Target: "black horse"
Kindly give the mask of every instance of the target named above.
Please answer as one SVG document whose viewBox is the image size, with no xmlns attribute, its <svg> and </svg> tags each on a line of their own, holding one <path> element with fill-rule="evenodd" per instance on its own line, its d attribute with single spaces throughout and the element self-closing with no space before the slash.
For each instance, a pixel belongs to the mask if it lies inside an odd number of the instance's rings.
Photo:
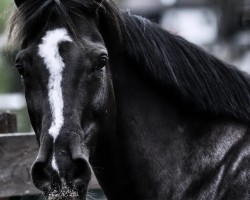
<svg viewBox="0 0 250 200">
<path fill-rule="evenodd" d="M 15 0 L 17 8 L 11 20 L 10 40 L 20 45 L 21 50 L 16 59 L 16 66 L 23 79 L 30 118 L 40 146 L 39 152 L 31 171 L 35 186 L 44 192 L 48 199 L 85 199 L 92 169 L 98 179 L 100 184 L 109 200 L 250 200 L 250 134 L 249 130 L 250 112 L 250 84 L 248 75 L 221 61 L 180 37 L 164 30 L 158 26 L 143 18 L 119 11 L 115 4 L 110 0 Z"/>
</svg>

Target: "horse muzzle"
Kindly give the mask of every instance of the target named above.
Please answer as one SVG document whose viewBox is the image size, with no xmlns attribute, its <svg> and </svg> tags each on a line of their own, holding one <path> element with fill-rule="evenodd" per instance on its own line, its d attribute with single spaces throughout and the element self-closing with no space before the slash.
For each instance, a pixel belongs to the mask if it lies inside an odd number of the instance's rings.
<svg viewBox="0 0 250 200">
<path fill-rule="evenodd" d="M 82 200 L 86 199 L 86 195 L 91 177 L 91 168 L 88 161 L 86 156 L 84 155 L 83 146 L 80 141 L 76 134 L 71 140 L 59 139 L 55 142 L 50 138 L 48 137 L 42 141 L 40 147 L 39 152 L 37 158 L 33 164 L 31 171 L 31 175 L 33 180 L 34 185 L 40 190 L 44 192 L 44 194 L 48 200 Z"/>
</svg>

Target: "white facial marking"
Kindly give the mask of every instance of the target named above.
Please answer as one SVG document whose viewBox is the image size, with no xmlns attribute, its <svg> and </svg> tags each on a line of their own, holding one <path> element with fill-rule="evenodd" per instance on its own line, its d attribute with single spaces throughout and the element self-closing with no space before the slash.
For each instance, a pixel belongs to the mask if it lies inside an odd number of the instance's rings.
<svg viewBox="0 0 250 200">
<path fill-rule="evenodd" d="M 53 137 L 54 143 L 59 134 L 64 122 L 63 109 L 64 105 L 61 85 L 62 79 L 62 75 L 65 65 L 62 58 L 59 53 L 59 44 L 62 42 L 72 42 L 72 40 L 68 34 L 67 30 L 63 28 L 59 29 L 48 31 L 42 39 L 42 43 L 38 47 L 38 52 L 41 57 L 44 61 L 44 63 L 49 72 L 48 91 L 49 100 L 52 116 L 52 122 L 49 130 L 49 134 Z M 56 164 L 55 154 L 53 154 L 52 165 L 53 169 L 59 172 L 58 168 Z"/>
<path fill-rule="evenodd" d="M 72 40 L 69 36 L 66 29 L 58 29 L 46 32 L 46 35 L 42 39 L 42 44 L 39 45 L 39 54 L 44 60 L 45 65 L 48 70 L 50 75 L 49 78 L 48 90 L 49 100 L 50 105 L 52 114 L 52 122 L 51 126 L 49 130 L 49 134 L 53 137 L 55 141 L 59 134 L 61 128 L 64 122 L 63 111 L 63 100 L 61 84 L 62 80 L 62 73 L 65 66 L 62 58 L 59 53 L 58 46 L 61 42 L 72 42 Z"/>
<path fill-rule="evenodd" d="M 59 169 L 56 162 L 55 153 L 53 153 L 53 155 L 51 163 L 53 169 L 59 174 Z"/>
</svg>

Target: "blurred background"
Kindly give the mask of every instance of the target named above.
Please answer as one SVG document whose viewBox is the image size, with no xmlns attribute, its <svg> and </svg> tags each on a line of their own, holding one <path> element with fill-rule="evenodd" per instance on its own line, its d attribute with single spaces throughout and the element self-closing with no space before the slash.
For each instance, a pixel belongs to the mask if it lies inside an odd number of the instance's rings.
<svg viewBox="0 0 250 200">
<path fill-rule="evenodd" d="M 116 0 L 121 9 L 125 10 L 129 9 L 132 13 L 143 16 L 159 24 L 171 32 L 182 36 L 188 40 L 198 45 L 223 60 L 237 66 L 239 69 L 250 73 L 250 0 Z M 7 31 L 8 19 L 14 8 L 13 0 L 1 0 L 0 3 L 0 111 L 10 111 L 18 114 L 18 132 L 31 132 L 31 127 L 28 118 L 21 79 L 14 68 L 14 61 L 15 55 L 10 55 L 5 52 L 7 37 Z M 97 198 L 104 199 L 101 192 Z"/>
</svg>

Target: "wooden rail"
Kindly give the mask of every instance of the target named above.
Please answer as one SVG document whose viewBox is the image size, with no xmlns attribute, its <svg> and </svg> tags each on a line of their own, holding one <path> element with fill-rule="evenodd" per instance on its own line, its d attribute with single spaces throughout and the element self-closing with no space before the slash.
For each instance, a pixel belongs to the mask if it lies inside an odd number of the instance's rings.
<svg viewBox="0 0 250 200">
<path fill-rule="evenodd" d="M 24 133 L 16 134 L 0 134 L 0 156 L 1 160 L 0 167 L 0 197 L 22 196 L 32 194 L 37 194 L 40 192 L 36 189 L 35 189 L 32 183 L 30 175 L 30 168 L 36 156 L 38 150 L 38 146 L 34 134 L 30 133 Z"/>
<path fill-rule="evenodd" d="M 5 133 L 0 135 L 0 198 L 6 197 L 19 196 L 38 194 L 41 193 L 33 186 L 30 174 L 30 170 L 31 166 L 37 155 L 38 149 L 36 138 L 34 133 Z M 4 130 L 8 132 L 7 130 L 11 130 L 11 132 L 15 132 L 16 126 L 12 125 L 16 119 L 13 114 L 0 114 L 0 130 Z M 91 182 L 90 188 L 95 189 L 100 188 L 95 178 L 93 178 Z M 4 127 L 2 126 L 8 126 L 9 128 Z"/>
</svg>

